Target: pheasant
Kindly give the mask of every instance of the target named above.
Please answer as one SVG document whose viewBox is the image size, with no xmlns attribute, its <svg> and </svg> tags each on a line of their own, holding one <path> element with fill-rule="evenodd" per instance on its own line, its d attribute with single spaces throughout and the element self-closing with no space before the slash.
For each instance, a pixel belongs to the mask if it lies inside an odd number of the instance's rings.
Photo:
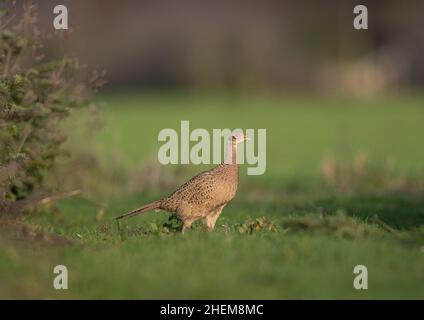
<svg viewBox="0 0 424 320">
<path fill-rule="evenodd" d="M 183 221 L 182 233 L 189 229 L 194 221 L 201 219 L 204 225 L 210 230 L 214 229 L 215 224 L 223 209 L 234 197 L 236 193 L 238 185 L 238 165 L 236 161 L 236 153 L 237 145 L 247 139 L 241 132 L 233 135 L 229 138 L 227 158 L 224 162 L 210 170 L 200 173 L 182 185 L 174 192 L 167 197 L 153 202 L 133 210 L 116 218 L 117 219 L 138 215 L 151 210 L 162 210 L 174 213 Z"/>
</svg>

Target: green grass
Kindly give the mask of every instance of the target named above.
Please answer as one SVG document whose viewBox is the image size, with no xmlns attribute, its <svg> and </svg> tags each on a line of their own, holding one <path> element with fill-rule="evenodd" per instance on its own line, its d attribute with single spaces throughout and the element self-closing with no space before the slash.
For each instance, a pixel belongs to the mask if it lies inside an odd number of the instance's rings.
<svg viewBox="0 0 424 320">
<path fill-rule="evenodd" d="M 393 97 L 379 100 L 355 101 L 349 98 L 238 96 L 193 96 L 157 93 L 146 95 L 115 95 L 102 97 L 107 104 L 103 114 L 107 125 L 90 139 L 81 139 L 81 122 L 68 127 L 75 134 L 69 145 L 93 150 L 102 157 L 102 163 L 113 159 L 113 170 L 130 173 L 143 166 L 146 160 L 155 156 L 158 147 L 157 136 L 160 129 L 168 127 L 178 128 L 180 120 L 190 120 L 192 127 L 218 128 L 227 127 L 267 128 L 267 173 L 260 177 L 247 176 L 243 169 L 240 175 L 241 184 L 237 198 L 225 208 L 214 232 L 208 233 L 199 224 L 183 236 L 172 229 L 168 232 L 163 226 L 170 214 L 153 212 L 116 224 L 112 217 L 165 194 L 171 189 L 151 191 L 117 192 L 105 195 L 90 189 L 90 199 L 76 198 L 62 200 L 57 203 L 58 210 L 46 209 L 25 217 L 24 221 L 36 227 L 35 235 L 0 226 L 0 298 L 116 298 L 147 299 L 158 298 L 275 299 L 336 298 L 341 299 L 424 298 L 424 199 L 419 184 L 406 185 L 402 190 L 372 189 L 391 180 L 374 172 L 387 171 L 386 163 L 390 158 L 396 165 L 389 175 L 408 177 L 415 181 L 422 181 L 424 152 L 419 143 L 424 136 L 424 110 L 421 106 L 422 96 Z M 342 161 L 351 161 L 359 151 L 366 153 L 372 161 L 371 173 L 364 176 L 364 183 L 347 190 L 325 186 L 320 177 L 320 167 L 325 156 L 333 154 Z M 69 289 L 64 291 L 53 290 L 53 267 L 59 264 L 67 265 L 69 272 Z M 353 267 L 359 264 L 368 266 L 368 290 L 354 290 L 353 285 Z M 53 233 L 72 239 L 73 245 L 61 245 L 44 239 Z M 399 232 L 391 233 L 374 223 L 371 218 L 374 214 Z M 189 166 L 182 174 L 186 178 L 204 167 Z M 107 208 L 104 217 L 98 214 L 99 208 L 91 200 L 103 203 Z"/>
<path fill-rule="evenodd" d="M 238 96 L 230 97 L 170 95 L 162 98 L 160 94 L 141 96 L 115 96 L 107 99 L 106 116 L 108 127 L 97 136 L 98 146 L 105 154 L 119 153 L 132 165 L 138 165 L 150 156 L 155 156 L 160 145 L 157 139 L 158 132 L 163 128 L 174 128 L 179 132 L 180 120 L 189 120 L 192 128 L 267 128 L 267 172 L 262 176 L 249 178 L 254 179 L 282 179 L 315 175 L 324 157 L 333 154 L 349 157 L 360 151 L 381 163 L 392 158 L 402 170 L 410 170 L 423 173 L 424 149 L 418 147 L 424 134 L 424 111 L 422 107 L 422 97 L 410 98 L 393 98 L 358 101 L 348 98 L 286 97 L 274 97 Z"/>
</svg>

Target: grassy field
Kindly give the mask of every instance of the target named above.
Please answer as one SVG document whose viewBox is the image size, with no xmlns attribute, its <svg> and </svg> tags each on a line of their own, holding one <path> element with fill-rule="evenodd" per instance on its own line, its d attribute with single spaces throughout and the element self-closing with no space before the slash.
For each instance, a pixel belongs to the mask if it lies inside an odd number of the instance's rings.
<svg viewBox="0 0 424 320">
<path fill-rule="evenodd" d="M 0 221 L 0 298 L 128 298 L 132 299 L 177 298 L 318 299 L 424 298 L 424 150 L 421 146 L 424 135 L 423 97 L 415 95 L 361 101 L 350 98 L 250 96 L 162 94 L 158 92 L 144 95 L 110 95 L 100 98 L 106 103 L 101 113 L 106 125 L 101 129 L 86 126 L 85 115 L 77 114 L 67 128 L 71 135 L 69 146 L 75 155 L 93 153 L 93 159 L 82 163 L 66 162 L 56 178 L 65 189 L 82 186 L 84 196 L 64 199 L 23 218 L 20 222 Z M 191 128 L 267 128 L 267 172 L 261 176 L 246 176 L 246 165 L 241 167 L 239 194 L 224 210 L 214 232 L 207 233 L 199 224 L 183 236 L 178 232 L 179 224 L 166 213 L 149 213 L 117 224 L 112 217 L 169 193 L 176 185 L 208 166 L 178 166 L 145 168 L 149 160 L 155 159 L 158 148 L 157 133 L 164 127 L 179 129 L 180 120 L 190 120 Z M 67 266 L 69 273 L 69 290 L 53 289 L 53 267 L 59 264 Z M 354 267 L 361 264 L 368 267 L 368 290 L 353 289 Z M 160 179 L 144 179 L 152 169 L 159 170 Z"/>
</svg>

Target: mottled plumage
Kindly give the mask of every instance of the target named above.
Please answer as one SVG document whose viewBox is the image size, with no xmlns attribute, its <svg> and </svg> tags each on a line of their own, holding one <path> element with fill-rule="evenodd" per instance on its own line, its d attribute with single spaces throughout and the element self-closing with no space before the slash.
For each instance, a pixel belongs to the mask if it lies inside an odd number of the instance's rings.
<svg viewBox="0 0 424 320">
<path fill-rule="evenodd" d="M 194 221 L 201 219 L 208 229 L 213 229 L 217 220 L 226 204 L 233 199 L 236 193 L 238 185 L 238 166 L 236 162 L 236 150 L 237 144 L 245 140 L 244 136 L 241 134 L 233 136 L 229 142 L 229 157 L 225 162 L 210 170 L 200 173 L 179 187 L 177 190 L 167 197 L 134 210 L 117 218 L 118 219 L 139 214 L 154 209 L 159 209 L 171 212 L 176 213 L 183 222 L 183 231 L 191 226 Z"/>
</svg>

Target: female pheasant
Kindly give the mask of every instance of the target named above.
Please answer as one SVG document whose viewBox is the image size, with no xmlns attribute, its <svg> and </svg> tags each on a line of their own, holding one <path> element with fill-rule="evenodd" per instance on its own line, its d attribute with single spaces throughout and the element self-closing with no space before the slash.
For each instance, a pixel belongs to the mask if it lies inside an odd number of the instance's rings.
<svg viewBox="0 0 424 320">
<path fill-rule="evenodd" d="M 236 153 L 237 145 L 247 139 L 241 132 L 231 136 L 228 142 L 228 148 L 227 159 L 221 164 L 210 170 L 200 173 L 187 182 L 180 186 L 177 190 L 167 197 L 143 206 L 116 218 L 117 219 L 133 216 L 155 209 L 163 210 L 174 213 L 182 220 L 183 224 L 182 233 L 191 226 L 194 221 L 201 219 L 204 224 L 209 230 L 213 229 L 217 220 L 226 204 L 233 199 L 236 193 L 238 185 L 238 165 L 236 161 Z"/>
</svg>

